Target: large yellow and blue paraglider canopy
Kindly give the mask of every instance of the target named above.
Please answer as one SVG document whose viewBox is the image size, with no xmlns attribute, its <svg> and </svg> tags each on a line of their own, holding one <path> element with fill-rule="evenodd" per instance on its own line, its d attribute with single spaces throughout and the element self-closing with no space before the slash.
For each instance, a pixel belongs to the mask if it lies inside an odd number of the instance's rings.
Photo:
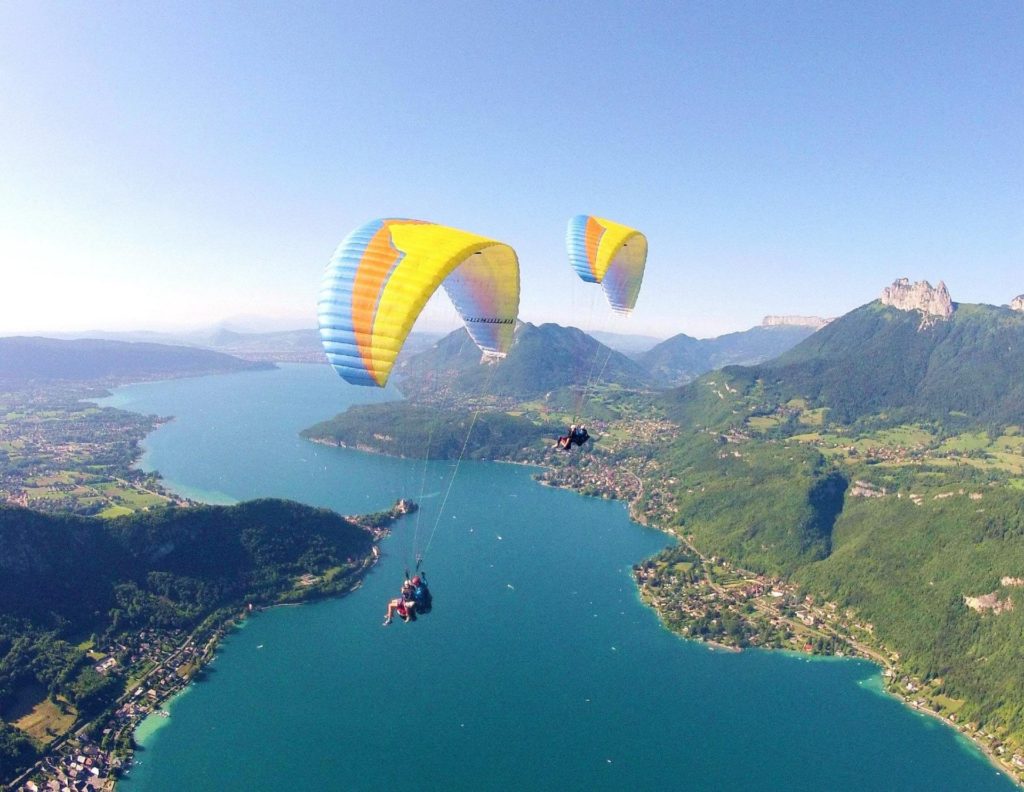
<svg viewBox="0 0 1024 792">
<path fill-rule="evenodd" d="M 641 286 L 646 261 L 648 246 L 646 237 L 637 230 L 612 221 L 588 215 L 578 215 L 569 220 L 566 241 L 570 264 L 584 281 L 602 285 L 613 310 L 621 314 L 628 314 L 635 306 Z"/>
<path fill-rule="evenodd" d="M 466 231 L 416 220 L 382 219 L 367 223 L 350 233 L 337 249 L 326 270 L 318 303 L 319 326 L 324 348 L 331 366 L 349 383 L 384 387 L 396 358 L 416 319 L 429 299 L 442 284 L 476 344 L 486 355 L 505 356 L 513 340 L 520 291 L 518 259 L 512 247 Z"/>
</svg>

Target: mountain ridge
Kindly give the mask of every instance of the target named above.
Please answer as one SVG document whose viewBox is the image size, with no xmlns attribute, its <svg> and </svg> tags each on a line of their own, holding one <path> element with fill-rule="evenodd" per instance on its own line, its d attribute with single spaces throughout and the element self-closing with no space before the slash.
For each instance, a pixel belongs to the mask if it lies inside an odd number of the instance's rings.
<svg viewBox="0 0 1024 792">
<path fill-rule="evenodd" d="M 17 383 L 121 379 L 139 377 L 192 375 L 272 368 L 271 364 L 246 361 L 223 353 L 189 347 L 143 342 L 127 342 L 92 339 L 66 340 L 26 336 L 0 337 L 0 381 Z"/>
<path fill-rule="evenodd" d="M 507 398 L 530 399 L 597 380 L 642 388 L 652 385 L 652 378 L 642 366 L 598 341 L 577 328 L 548 323 L 537 326 L 529 323 L 519 323 L 512 346 L 504 359 L 481 363 L 482 356 L 464 328 L 453 331 L 429 349 L 396 365 L 399 386 L 407 396 L 429 400 L 451 394 L 466 396 L 489 394 Z"/>
<path fill-rule="evenodd" d="M 727 365 L 744 365 L 760 363 L 785 352 L 818 330 L 818 323 L 778 321 L 708 339 L 697 339 L 684 334 L 679 334 L 662 342 L 638 357 L 637 361 L 646 367 L 661 385 L 684 384 L 705 373 Z M 826 324 L 825 320 L 817 320 Z"/>
<path fill-rule="evenodd" d="M 1024 318 L 1008 308 L 981 304 L 958 304 L 948 319 L 931 323 L 922 323 L 918 312 L 886 306 L 878 299 L 844 315 L 776 359 L 748 369 L 730 368 L 729 373 L 749 382 L 761 380 L 783 401 L 794 398 L 807 398 L 815 407 L 828 407 L 835 419 L 846 422 L 873 413 L 888 411 L 909 415 L 944 418 L 951 412 L 962 412 L 974 420 L 1008 423 L 1024 422 Z"/>
</svg>

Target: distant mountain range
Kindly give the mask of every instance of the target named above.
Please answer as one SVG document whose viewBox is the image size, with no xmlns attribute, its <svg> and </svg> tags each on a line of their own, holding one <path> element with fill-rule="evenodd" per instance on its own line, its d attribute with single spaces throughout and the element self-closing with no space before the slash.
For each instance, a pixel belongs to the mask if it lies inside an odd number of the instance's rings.
<svg viewBox="0 0 1024 792">
<path fill-rule="evenodd" d="M 405 392 L 410 395 L 436 393 L 450 387 L 461 393 L 488 393 L 525 398 L 596 381 L 636 388 L 666 387 L 685 383 L 706 372 L 728 365 L 759 363 L 780 355 L 808 337 L 828 321 L 810 317 L 767 317 L 764 325 L 710 339 L 696 339 L 680 333 L 646 351 L 628 356 L 621 350 L 641 347 L 650 337 L 600 333 L 590 335 L 576 328 L 550 324 L 535 325 L 523 322 L 517 330 L 516 340 L 506 359 L 494 369 L 481 365 L 481 355 L 464 330 L 454 331 L 432 348 L 399 363 L 395 370 Z M 607 345 L 594 336 L 608 340 Z"/>
<path fill-rule="evenodd" d="M 603 331 L 590 331 L 589 335 L 610 348 L 631 357 L 635 357 L 649 350 L 664 340 L 655 336 L 616 333 Z"/>
<path fill-rule="evenodd" d="M 640 347 L 651 337 L 605 334 L 613 344 L 607 345 L 576 328 L 525 323 L 520 325 L 511 353 L 495 368 L 480 365 L 481 355 L 463 328 L 444 336 L 417 332 L 411 333 L 394 369 L 406 393 L 431 392 L 452 388 L 462 393 L 486 392 L 524 398 L 597 381 L 644 388 L 680 384 L 721 365 L 762 361 L 787 350 L 814 331 L 811 327 L 761 327 L 702 341 L 681 334 L 632 359 L 614 348 Z M 29 337 L 0 338 L 0 381 L 52 381 L 214 373 L 252 368 L 258 361 L 321 363 L 325 361 L 318 330 L 297 330 L 262 333 L 242 333 L 224 328 L 176 337 L 157 333 L 110 333 L 119 338 L 60 339 Z"/>
<path fill-rule="evenodd" d="M 749 365 L 771 359 L 785 352 L 816 332 L 815 326 L 807 324 L 769 324 L 709 339 L 696 339 L 682 333 L 660 343 L 636 358 L 659 383 L 670 385 L 684 384 L 707 372 L 728 365 Z"/>
<path fill-rule="evenodd" d="M 552 324 L 535 325 L 522 322 L 517 328 L 515 340 L 506 358 L 498 363 L 481 365 L 481 354 L 464 329 L 454 331 L 431 348 L 400 363 L 396 368 L 400 389 L 409 396 L 425 396 L 443 394 L 447 389 L 462 396 L 484 393 L 521 399 L 528 399 L 598 379 L 604 383 L 616 383 L 640 388 L 652 385 L 652 379 L 641 365 L 601 343 L 579 329 Z"/>
<path fill-rule="evenodd" d="M 326 362 L 318 329 L 298 329 L 261 332 L 248 332 L 225 327 L 216 327 L 192 332 L 170 333 L 142 331 L 99 331 L 87 333 L 52 334 L 52 338 L 69 339 L 95 339 L 166 344 L 210 349 L 247 360 L 261 361 L 319 363 Z M 430 346 L 442 337 L 441 333 L 413 331 L 410 335 L 401 354 L 410 355 Z"/>
<path fill-rule="evenodd" d="M 150 343 L 135 343 L 92 339 L 66 340 L 32 337 L 0 337 L 0 381 L 14 383 L 98 380 L 208 374 L 272 367 L 272 364 L 251 362 L 210 350 Z"/>
</svg>

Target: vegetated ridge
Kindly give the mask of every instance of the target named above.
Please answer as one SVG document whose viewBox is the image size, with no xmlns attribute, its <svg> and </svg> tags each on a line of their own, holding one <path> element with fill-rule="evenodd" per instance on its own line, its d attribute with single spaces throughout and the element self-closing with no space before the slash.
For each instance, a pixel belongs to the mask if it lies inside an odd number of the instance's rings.
<svg viewBox="0 0 1024 792">
<path fill-rule="evenodd" d="M 775 360 L 743 371 L 730 369 L 729 375 L 749 386 L 761 381 L 767 395 L 780 403 L 799 396 L 808 399 L 812 406 L 828 406 L 832 420 L 844 422 L 883 412 L 897 419 L 931 418 L 944 419 L 955 411 L 981 423 L 1024 423 L 1024 314 L 1002 307 L 961 303 L 948 319 L 923 323 L 920 312 L 901 310 L 875 301 L 855 310 L 826 326 Z"/>
<path fill-rule="evenodd" d="M 81 723 L 100 713 L 124 691 L 125 679 L 118 672 L 98 673 L 80 642 L 92 634 L 85 646 L 103 646 L 117 641 L 119 635 L 146 630 L 188 630 L 219 613 L 239 612 L 246 603 L 263 604 L 350 588 L 364 567 L 375 540 L 370 530 L 332 512 L 287 501 L 262 499 L 231 506 L 164 507 L 108 520 L 64 514 L 46 514 L 0 503 L 0 715 L 6 715 L 22 688 L 40 689 L 61 707 L 72 709 Z M 0 779 L 33 762 L 37 746 L 21 732 L 0 721 Z M 298 589 L 294 580 L 303 575 L 320 575 L 318 587 Z"/>
<path fill-rule="evenodd" d="M 300 435 L 317 442 L 398 456 L 437 459 L 456 459 L 462 456 L 472 459 L 515 459 L 522 448 L 542 438 L 556 436 L 560 427 L 538 425 L 528 419 L 496 411 L 473 413 L 461 410 L 402 402 L 354 406 L 333 418 L 308 428 Z"/>
<path fill-rule="evenodd" d="M 464 329 L 454 331 L 431 348 L 399 364 L 395 370 L 401 390 L 411 398 L 424 398 L 435 401 L 446 396 L 460 397 L 486 395 L 522 400 L 541 397 L 551 392 L 582 385 L 598 377 L 603 383 L 619 383 L 634 387 L 650 386 L 651 378 L 642 366 L 599 342 L 579 329 L 552 324 L 535 325 L 521 322 L 517 327 L 514 342 L 506 357 L 498 363 L 481 363 L 481 354 Z"/>
</svg>

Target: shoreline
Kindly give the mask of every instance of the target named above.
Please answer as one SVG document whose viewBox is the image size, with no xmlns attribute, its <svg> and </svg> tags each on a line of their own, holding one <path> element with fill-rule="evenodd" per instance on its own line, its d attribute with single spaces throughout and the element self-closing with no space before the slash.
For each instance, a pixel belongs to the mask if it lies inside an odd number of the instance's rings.
<svg viewBox="0 0 1024 792">
<path fill-rule="evenodd" d="M 136 744 L 135 734 L 143 724 L 154 718 L 170 719 L 170 712 L 166 708 L 191 688 L 196 681 L 201 681 L 204 669 L 216 659 L 217 650 L 224 639 L 231 633 L 245 628 L 251 619 L 260 613 L 280 608 L 299 607 L 327 599 L 342 598 L 355 592 L 361 587 L 366 574 L 381 561 L 381 554 L 371 551 L 358 571 L 359 576 L 348 588 L 327 592 L 312 592 L 310 596 L 294 602 L 278 602 L 250 608 L 227 618 L 213 628 L 213 636 L 205 647 L 202 660 L 196 667 L 190 678 L 184 679 L 179 687 L 167 692 L 153 702 L 153 707 L 147 714 L 136 722 L 132 728 L 132 744 Z M 133 747 L 122 766 L 130 769 L 136 749 Z M 373 548 L 377 549 L 377 543 L 382 536 L 374 540 Z M 118 779 L 108 788 L 114 791 Z"/>
<path fill-rule="evenodd" d="M 285 602 L 275 602 L 259 606 L 250 605 L 239 613 L 229 616 L 212 628 L 212 635 L 204 647 L 201 659 L 192 674 L 177 687 L 163 693 L 152 702 L 152 708 L 144 716 L 122 728 L 131 728 L 131 746 L 119 766 L 122 772 L 117 775 L 112 774 L 102 788 L 106 792 L 115 792 L 118 782 L 132 766 L 137 748 L 146 746 L 136 743 L 135 735 L 142 724 L 153 718 L 170 719 L 170 714 L 166 707 L 183 694 L 197 681 L 201 681 L 206 667 L 216 659 L 218 647 L 229 634 L 245 627 L 249 619 L 261 612 L 277 608 L 298 607 L 323 600 L 348 596 L 361 588 L 365 576 L 380 562 L 382 555 L 378 549 L 379 542 L 388 535 L 389 529 L 363 527 L 374 536 L 372 546 L 356 572 L 357 577 L 346 587 L 334 590 L 314 590 L 297 601 Z M 395 520 L 408 512 L 397 512 L 397 506 L 393 508 Z M 123 697 L 127 700 L 132 692 L 126 692 Z M 345 519 L 353 519 L 348 514 Z"/>
<path fill-rule="evenodd" d="M 838 660 L 857 659 L 869 661 L 878 668 L 884 694 L 897 699 L 912 712 L 925 714 L 951 728 L 985 757 L 990 765 L 1020 788 L 1024 789 L 1024 768 L 1016 769 L 1010 759 L 1004 760 L 985 742 L 937 711 L 920 705 L 907 695 L 891 690 L 885 684 L 884 670 L 895 676 L 904 676 L 895 663 L 880 661 L 889 654 L 883 647 L 870 645 L 871 652 L 862 651 L 849 656 L 832 653 L 818 655 L 793 649 L 756 646 L 746 647 L 764 651 L 789 652 L 806 657 L 831 658 Z M 656 530 L 676 541 L 690 546 L 688 541 L 670 528 L 663 527 L 638 510 L 638 497 L 626 499 L 628 516 L 632 522 L 650 530 Z M 666 623 L 664 615 L 657 606 L 641 597 L 642 604 L 653 609 L 658 616 L 661 627 L 682 639 L 706 644 L 711 651 L 744 652 L 744 648 L 681 633 L 673 629 Z M 621 499 L 612 494 L 596 495 L 580 491 L 572 486 L 532 476 L 535 483 L 541 486 L 565 490 L 584 497 L 601 497 L 605 499 Z M 542 463 L 495 459 L 491 460 L 477 460 L 536 467 L 542 471 L 553 471 L 557 468 Z M 352 450 L 383 456 L 394 456 L 377 449 L 366 447 Z M 346 447 L 340 444 L 325 442 L 310 438 L 305 438 L 313 442 L 319 442 L 324 445 Z M 634 576 L 634 585 L 639 586 Z"/>
<path fill-rule="evenodd" d="M 675 634 L 680 638 L 706 644 L 711 650 L 722 649 L 739 654 L 747 649 L 771 652 L 786 652 L 813 658 L 841 660 L 865 660 L 879 668 L 879 677 L 882 681 L 881 690 L 884 695 L 897 699 L 911 711 L 929 716 L 950 728 L 961 738 L 965 740 L 985 758 L 991 766 L 1020 788 L 1024 789 L 1024 768 L 1016 769 L 1010 760 L 1003 760 L 990 745 L 968 733 L 966 729 L 939 712 L 926 706 L 921 706 L 905 694 L 892 691 L 885 685 L 883 671 L 888 671 L 895 675 L 901 674 L 896 663 L 885 664 L 870 655 L 840 656 L 833 654 L 815 655 L 783 648 L 754 646 L 745 648 L 725 645 L 716 641 L 681 634 L 668 626 L 660 609 L 652 603 L 647 602 L 641 597 L 644 605 L 653 609 L 658 615 L 662 628 Z M 628 502 L 628 511 L 631 520 L 641 526 L 662 532 L 680 542 L 686 541 L 673 530 L 653 523 L 635 510 L 636 500 Z M 571 488 L 548 482 L 538 482 L 546 486 L 576 491 Z M 871 647 L 880 654 L 887 651 L 882 647 Z M 576 493 L 587 497 L 586 493 Z"/>
<path fill-rule="evenodd" d="M 1010 761 L 1001 759 L 988 744 L 977 738 L 939 712 L 919 705 L 908 696 L 889 689 L 884 683 L 882 672 L 887 670 L 894 674 L 901 674 L 894 663 L 885 663 L 870 654 L 847 656 L 832 654 L 817 655 L 785 648 L 752 646 L 747 648 L 760 650 L 789 652 L 806 657 L 832 658 L 837 660 L 854 659 L 867 660 L 877 667 L 882 682 L 881 689 L 885 695 L 900 700 L 910 711 L 927 715 L 952 729 L 978 751 L 998 773 L 1005 776 L 1018 787 L 1024 788 L 1024 767 L 1019 774 Z M 581 496 L 625 501 L 630 520 L 640 526 L 652 530 L 656 530 L 677 542 L 689 543 L 672 529 L 662 526 L 637 510 L 638 497 L 624 499 L 608 493 L 599 495 L 583 492 L 570 485 L 542 479 L 535 475 L 531 477 L 536 485 L 569 491 Z M 645 601 L 641 598 L 645 606 L 653 609 L 658 616 L 662 628 L 682 639 L 706 644 L 709 650 L 736 653 L 745 651 L 743 647 L 732 646 L 716 641 L 684 634 L 672 629 L 665 621 L 662 612 L 655 604 Z M 337 447 L 382 456 L 404 459 L 420 459 L 387 453 L 379 449 L 367 446 L 350 447 L 341 442 L 330 442 L 323 439 L 303 436 L 308 441 L 330 447 Z M 539 462 L 505 459 L 473 460 L 537 468 L 540 472 L 554 471 L 559 468 Z M 882 657 L 887 653 L 883 647 L 871 646 Z M 429 461 L 455 461 L 454 459 L 438 458 Z"/>
</svg>

